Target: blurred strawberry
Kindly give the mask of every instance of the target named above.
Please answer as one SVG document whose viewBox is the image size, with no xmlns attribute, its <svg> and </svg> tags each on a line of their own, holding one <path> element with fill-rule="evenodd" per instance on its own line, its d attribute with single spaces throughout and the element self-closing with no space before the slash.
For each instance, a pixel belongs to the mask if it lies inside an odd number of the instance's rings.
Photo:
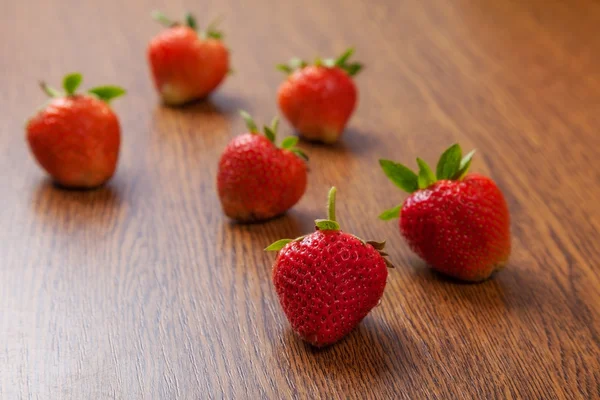
<svg viewBox="0 0 600 400">
<path fill-rule="evenodd" d="M 75 93 L 82 80 L 82 74 L 75 73 L 65 76 L 63 82 L 64 94 L 42 82 L 41 87 L 52 99 L 29 120 L 26 126 L 26 136 L 31 151 L 38 162 L 59 185 L 71 188 L 91 188 L 101 185 L 113 176 L 118 159 L 120 144 L 120 127 L 118 119 L 109 104 L 111 100 L 124 94 L 125 90 L 115 86 L 103 86 L 94 88 L 83 94 Z"/>
<path fill-rule="evenodd" d="M 264 126 L 264 135 L 260 134 L 254 121 L 245 111 L 241 114 L 245 118 L 249 132 L 234 138 L 227 146 L 221 156 L 218 169 L 217 184 L 218 192 L 224 213 L 230 218 L 243 222 L 253 222 L 266 220 L 282 214 L 298 202 L 305 192 L 307 181 L 306 155 L 299 149 L 295 147 L 298 140 L 296 137 L 286 137 L 279 148 L 275 145 L 278 122 L 275 117 L 271 126 Z"/>
<path fill-rule="evenodd" d="M 278 101 L 281 111 L 302 137 L 309 140 L 330 143 L 336 142 L 342 134 L 345 127 L 355 108 L 357 100 L 357 89 L 352 78 L 361 70 L 362 65 L 358 63 L 348 63 L 349 59 L 353 53 L 353 49 L 349 49 L 336 60 L 331 59 L 323 60 L 317 59 L 314 65 L 309 66 L 306 62 L 298 59 L 293 59 L 286 65 L 278 65 L 278 68 L 288 74 L 288 78 L 280 86 L 278 92 Z"/>
<path fill-rule="evenodd" d="M 185 19 L 185 24 L 171 21 L 160 12 L 154 12 L 153 17 L 168 28 L 157 35 L 150 41 L 147 51 L 147 56 L 155 86 L 165 104 L 172 105 L 180 105 L 197 99 L 201 99 L 207 96 L 221 84 L 229 70 L 229 53 L 222 41 L 223 34 L 215 29 L 214 24 L 209 25 L 206 31 L 198 31 L 197 23 L 193 16 L 188 13 Z"/>
</svg>

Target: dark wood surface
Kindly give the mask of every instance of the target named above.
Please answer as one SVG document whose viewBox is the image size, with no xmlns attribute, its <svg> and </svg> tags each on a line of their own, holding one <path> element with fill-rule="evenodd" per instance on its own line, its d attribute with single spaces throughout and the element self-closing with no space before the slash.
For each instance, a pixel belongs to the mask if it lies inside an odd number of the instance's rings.
<svg viewBox="0 0 600 400">
<path fill-rule="evenodd" d="M 2 3 L 0 82 L 0 399 L 391 398 L 599 398 L 600 394 L 600 5 L 599 1 L 345 1 L 222 1 L 218 2 L 133 0 L 127 1 L 29 0 Z M 217 158 L 228 141 L 244 129 L 237 109 L 244 108 L 265 122 L 276 113 L 276 89 L 283 77 L 272 66 L 293 56 L 335 55 L 353 44 L 367 67 L 358 78 L 360 102 L 342 143 L 333 148 L 301 144 L 311 156 L 309 186 L 304 198 L 286 216 L 261 225 L 234 225 L 222 216 L 215 189 Z M 410 163 L 418 155 L 432 162 L 443 148 L 456 141 L 478 151 L 471 170 L 492 175 L 506 195 L 512 213 L 513 251 L 508 268 L 483 284 L 466 285 L 448 281 L 430 272 L 402 241 L 396 224 L 377 221 L 378 213 L 405 198 L 377 168 L 380 156 Z M 338 216 L 346 230 L 365 237 L 387 239 L 394 264 L 382 302 L 345 341 L 324 350 L 315 350 L 295 337 L 282 313 L 269 277 L 274 255 L 261 251 L 271 241 L 310 232 L 315 218 L 322 217 L 325 193 L 332 183 L 338 186 Z M 109 82 L 126 86 L 129 95 L 113 103 L 123 127 L 123 147 L 117 174 L 107 187 L 89 193 L 55 189 L 35 164 L 25 145 L 23 123 L 45 99 L 35 83 L 42 78 L 56 84 L 65 72 L 83 71 L 85 87 Z M 178 110 L 160 107 L 149 79 L 145 56 L 146 42 L 161 29 L 148 15 L 155 6 L 174 16 L 190 8 L 202 24 L 222 13 L 235 72 L 209 101 Z M 282 124 L 282 134 L 292 134 L 289 124 Z"/>
</svg>

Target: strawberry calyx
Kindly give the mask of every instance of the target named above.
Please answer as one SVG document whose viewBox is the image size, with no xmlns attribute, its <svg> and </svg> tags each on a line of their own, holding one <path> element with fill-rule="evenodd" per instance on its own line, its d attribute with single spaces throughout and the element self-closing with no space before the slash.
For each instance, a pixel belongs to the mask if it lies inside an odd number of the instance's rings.
<svg viewBox="0 0 600 400">
<path fill-rule="evenodd" d="M 335 206 L 337 189 L 334 185 L 329 191 L 328 195 L 327 212 L 327 219 L 319 219 L 315 220 L 315 229 L 318 231 L 340 231 L 340 226 L 336 219 L 336 210 Z M 371 245 L 383 258 L 388 268 L 395 268 L 393 264 L 387 259 L 388 255 L 384 250 L 386 242 L 370 241 L 366 241 L 354 235 L 351 235 L 361 242 L 364 245 Z M 308 235 L 304 235 L 294 239 L 281 239 L 273 243 L 264 249 L 266 251 L 278 251 L 284 248 L 288 243 L 293 242 L 300 241 Z"/>
<path fill-rule="evenodd" d="M 297 137 L 291 136 L 285 138 L 282 142 L 279 148 L 290 151 L 305 161 L 308 161 L 308 157 L 301 148 L 296 147 L 299 140 Z M 279 119 L 276 115 L 269 126 L 265 125 L 263 127 L 264 134 L 267 139 L 276 146 L 276 140 L 279 123 Z M 251 134 L 260 134 L 258 127 L 251 115 L 247 112 L 241 109 L 240 114 L 245 121 L 248 129 Z"/>
<path fill-rule="evenodd" d="M 418 174 L 402 164 L 384 159 L 379 160 L 380 165 L 387 177 L 401 189 L 409 193 L 428 188 L 440 180 L 453 180 L 457 181 L 463 179 L 467 173 L 471 163 L 475 150 L 473 150 L 463 157 L 461 148 L 459 144 L 454 144 L 443 152 L 438 161 L 435 174 L 426 162 L 419 158 L 416 159 L 419 168 Z M 400 205 L 387 210 L 380 214 L 379 218 L 383 220 L 389 220 L 399 218 L 402 206 Z"/>
<path fill-rule="evenodd" d="M 66 75 L 63 79 L 62 87 L 64 91 L 58 90 L 48 85 L 43 81 L 40 82 L 40 87 L 49 97 L 54 98 L 77 95 L 77 91 L 83 79 L 82 73 L 71 73 Z M 126 94 L 126 90 L 118 86 L 108 85 L 103 86 L 99 86 L 88 90 L 87 93 L 90 94 L 107 103 L 116 98 Z"/>
<path fill-rule="evenodd" d="M 204 40 L 210 38 L 219 40 L 223 39 L 224 35 L 222 31 L 218 30 L 217 26 L 221 19 L 222 18 L 218 18 L 209 23 L 206 29 L 200 32 L 196 18 L 189 12 L 186 13 L 184 17 L 184 23 L 172 20 L 160 11 L 156 10 L 152 12 L 152 18 L 164 26 L 169 28 L 179 26 L 186 26 L 197 32 Z"/>
<path fill-rule="evenodd" d="M 375 241 L 367 241 L 366 244 L 368 244 L 372 246 L 383 258 L 388 268 L 395 268 L 395 267 L 387 257 L 389 256 L 387 252 L 384 251 L 385 245 L 386 245 L 386 241 L 379 242 Z"/>
<path fill-rule="evenodd" d="M 350 57 L 354 54 L 354 48 L 349 48 L 341 55 L 336 59 L 328 58 L 330 59 L 325 59 L 317 58 L 314 63 L 315 66 L 321 66 L 329 68 L 339 68 L 345 71 L 350 76 L 355 76 L 363 68 L 363 64 L 356 62 L 349 62 Z M 286 64 L 278 64 L 275 68 L 289 75 L 295 71 L 308 66 L 308 63 L 300 58 L 294 57 Z"/>
</svg>

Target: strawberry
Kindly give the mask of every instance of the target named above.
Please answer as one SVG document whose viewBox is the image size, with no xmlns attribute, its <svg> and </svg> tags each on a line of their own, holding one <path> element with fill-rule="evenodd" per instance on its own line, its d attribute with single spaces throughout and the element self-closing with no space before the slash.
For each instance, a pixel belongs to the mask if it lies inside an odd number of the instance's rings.
<svg viewBox="0 0 600 400">
<path fill-rule="evenodd" d="M 221 84 L 229 70 L 229 53 L 222 41 L 223 34 L 215 29 L 214 24 L 209 25 L 206 31 L 198 32 L 197 23 L 191 14 L 186 14 L 186 25 L 172 21 L 159 12 L 154 12 L 153 17 L 169 28 L 155 36 L 150 42 L 147 51 L 147 55 L 155 87 L 159 93 L 164 103 L 168 105 L 181 105 L 188 102 L 206 97 Z"/>
<path fill-rule="evenodd" d="M 278 65 L 278 69 L 288 74 L 288 78 L 280 86 L 278 92 L 278 103 L 281 111 L 301 136 L 308 140 L 326 143 L 335 143 L 342 134 L 345 127 L 355 108 L 357 101 L 357 89 L 352 79 L 361 69 L 362 65 L 358 63 L 347 63 L 354 50 L 349 49 L 336 60 L 331 59 L 323 60 L 317 59 L 314 65 L 309 66 L 306 62 L 298 59 L 293 59 L 286 65 Z"/>
<path fill-rule="evenodd" d="M 304 193 L 307 185 L 307 168 L 305 162 L 308 158 L 301 150 L 295 147 L 298 141 L 297 137 L 288 137 L 282 141 L 282 149 L 275 145 L 278 123 L 278 119 L 274 118 L 271 126 L 264 126 L 264 136 L 259 134 L 256 124 L 246 112 L 242 111 L 242 116 L 246 121 L 249 132 L 235 138 L 228 144 L 220 158 L 217 180 L 218 192 L 224 213 L 230 218 L 243 222 L 253 222 L 266 220 L 281 215 L 298 202 Z"/>
<path fill-rule="evenodd" d="M 26 127 L 26 137 L 31 151 L 39 164 L 59 185 L 70 188 L 91 188 L 99 186 L 111 178 L 115 171 L 118 159 L 120 144 L 120 125 L 118 119 L 109 104 L 111 100 L 126 93 L 122 88 L 114 86 L 102 86 L 91 89 L 85 94 L 75 93 L 82 80 L 82 75 L 78 73 L 66 75 L 63 81 L 64 94 L 42 82 L 41 87 L 52 99 L 28 121 Z"/>
<path fill-rule="evenodd" d="M 460 280 L 469 281 L 481 281 L 487 279 L 493 272 L 502 268 L 507 262 L 511 251 L 510 220 L 509 211 L 503 194 L 490 178 L 477 174 L 467 174 L 474 151 L 462 158 L 462 152 L 459 145 L 455 144 L 445 151 L 438 162 L 435 176 L 427 164 L 417 157 L 419 168 L 418 175 L 403 165 L 387 160 L 379 160 L 384 172 L 397 186 L 411 194 L 402 205 L 387 211 L 380 215 L 380 219 L 387 220 L 399 217 L 400 230 L 410 247 L 436 271 Z"/>
<path fill-rule="evenodd" d="M 383 257 L 388 256 L 383 250 L 386 242 L 365 241 L 342 231 L 335 218 L 335 202 L 336 188 L 332 187 L 329 193 L 328 220 L 315 220 L 316 228 L 315 232 L 296 239 L 282 239 L 267 247 L 265 251 L 279 251 L 273 267 L 272 278 L 281 305 L 294 331 L 304 340 L 319 348 L 337 342 L 353 330 L 374 307 L 379 304 L 385 288 L 388 274 L 386 267 L 392 267 L 391 263 Z"/>
</svg>

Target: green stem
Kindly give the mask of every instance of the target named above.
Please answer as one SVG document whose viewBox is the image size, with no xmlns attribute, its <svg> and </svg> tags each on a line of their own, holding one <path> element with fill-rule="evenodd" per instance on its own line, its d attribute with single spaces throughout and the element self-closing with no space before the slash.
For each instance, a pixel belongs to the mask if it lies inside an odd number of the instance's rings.
<svg viewBox="0 0 600 400">
<path fill-rule="evenodd" d="M 328 220 L 332 221 L 336 221 L 335 208 L 336 193 L 337 189 L 334 185 L 330 190 L 328 196 Z"/>
<path fill-rule="evenodd" d="M 167 27 L 173 26 L 175 23 L 164 14 L 162 12 L 158 11 L 153 11 L 152 14 L 152 18 L 163 25 Z"/>
<path fill-rule="evenodd" d="M 61 93 L 55 89 L 49 86 L 44 82 L 43 81 L 39 83 L 39 84 L 41 88 L 48 96 L 53 97 L 60 97 L 61 95 Z"/>
</svg>

